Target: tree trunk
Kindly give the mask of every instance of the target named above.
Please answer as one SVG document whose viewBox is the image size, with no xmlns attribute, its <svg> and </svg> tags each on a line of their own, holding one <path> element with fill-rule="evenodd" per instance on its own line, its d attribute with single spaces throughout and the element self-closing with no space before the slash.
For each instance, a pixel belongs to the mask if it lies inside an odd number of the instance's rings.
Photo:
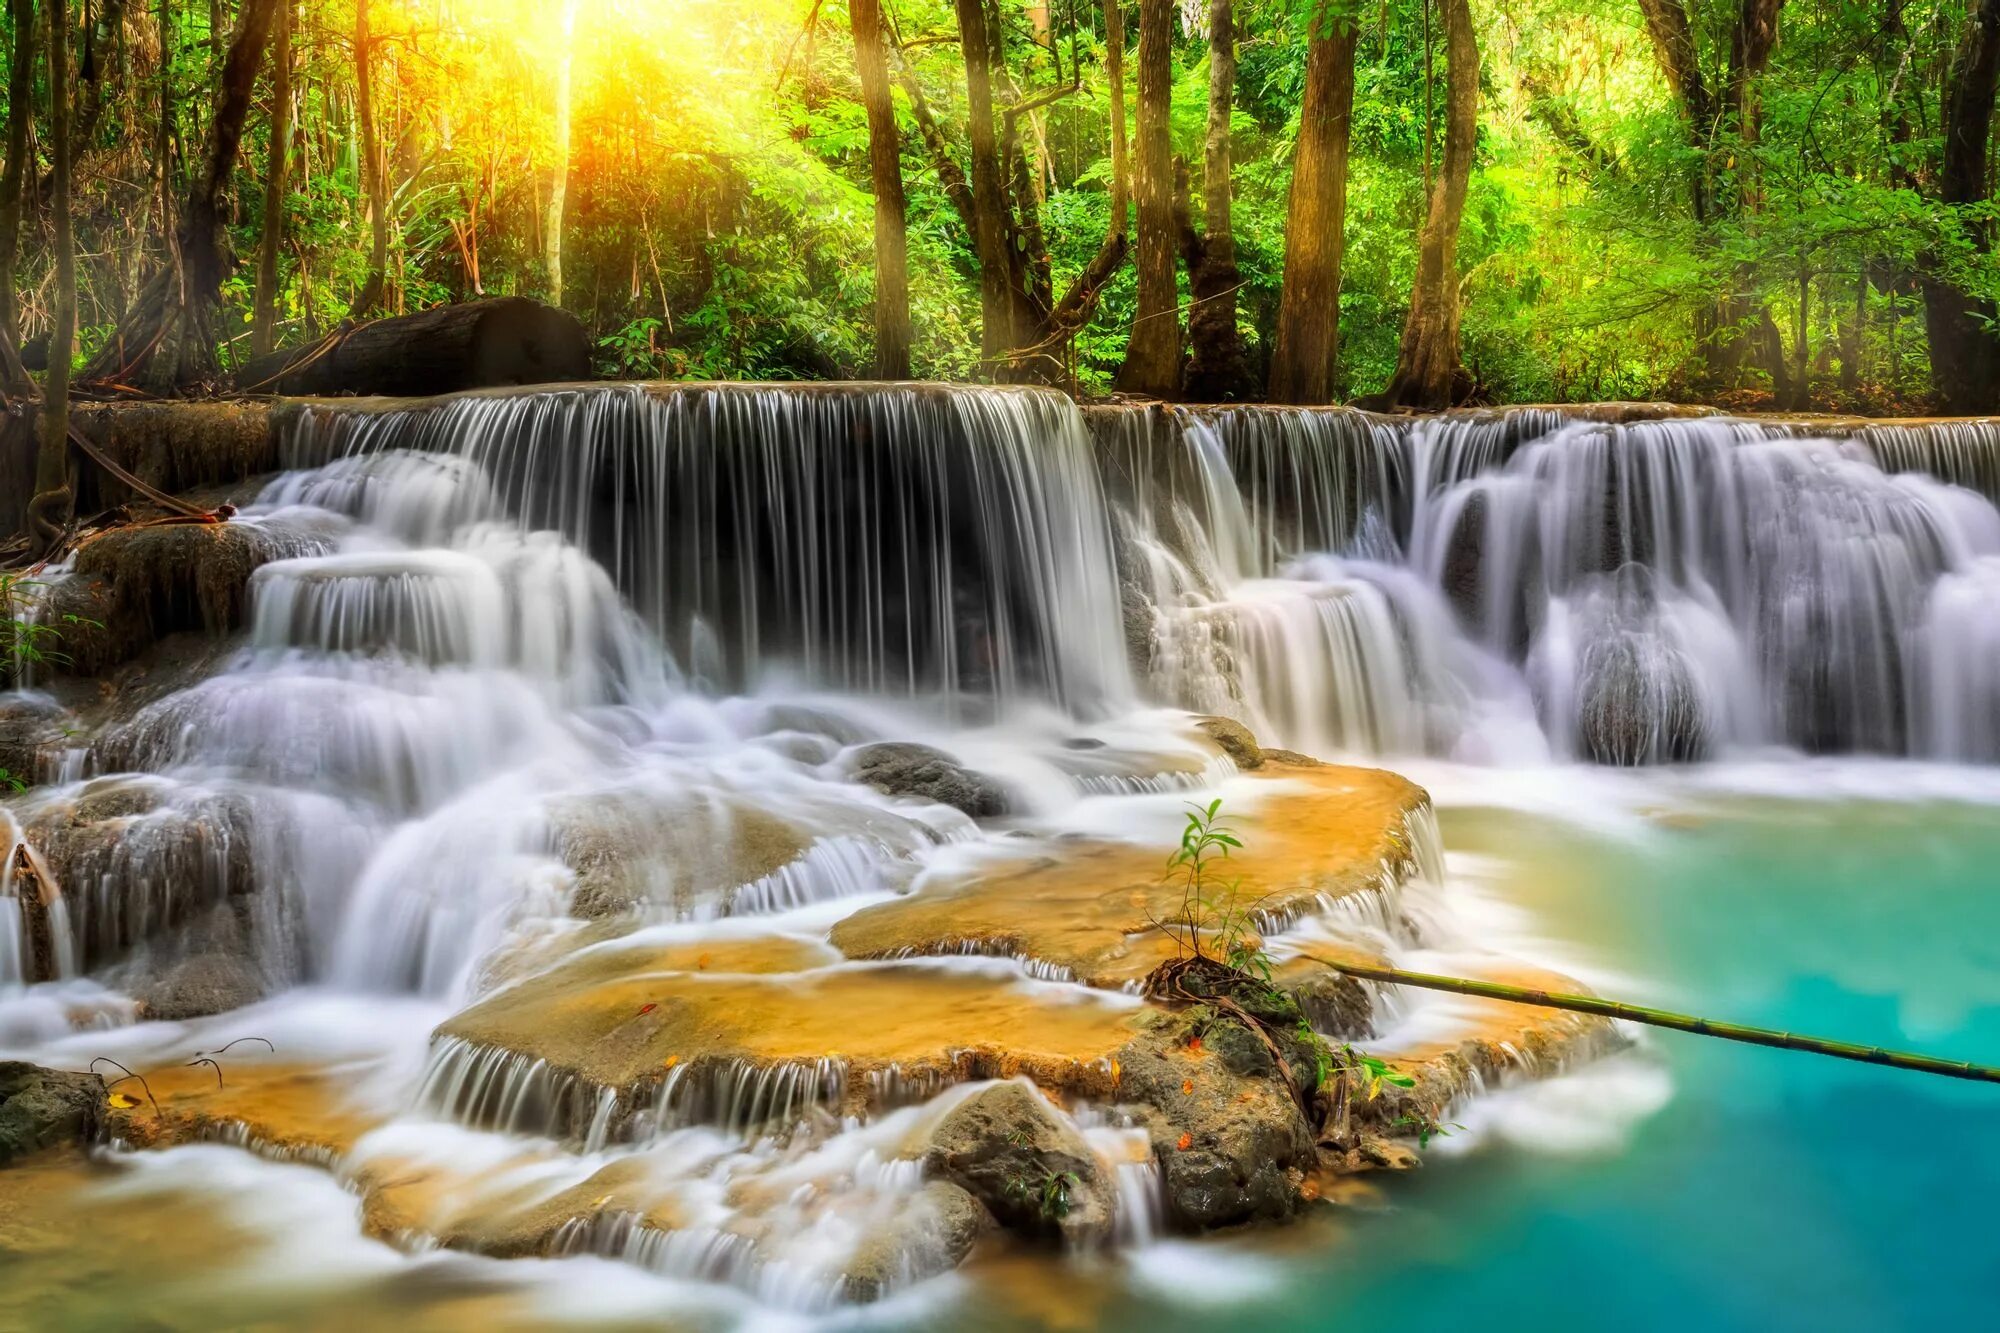
<svg viewBox="0 0 2000 1333">
<path fill-rule="evenodd" d="M 579 0 L 566 0 L 563 14 L 561 50 L 558 59 L 554 133 L 555 160 L 545 227 L 545 244 L 551 305 L 559 307 L 563 304 L 564 289 L 562 240 L 571 150 L 572 71 L 574 54 L 574 36 Z"/>
<path fill-rule="evenodd" d="M 356 78 L 356 115 L 361 143 L 362 166 L 371 224 L 370 272 L 349 308 L 351 318 L 367 317 L 383 304 L 387 279 L 387 255 L 389 234 L 387 172 L 374 113 L 370 0 L 356 0 L 354 47 Z"/>
<path fill-rule="evenodd" d="M 178 262 L 154 274 L 112 337 L 85 368 L 84 379 L 95 382 L 135 383 L 162 396 L 219 379 L 214 321 L 221 285 L 232 263 L 221 198 L 237 159 L 255 84 L 279 0 L 247 0 L 240 9 L 238 29 L 228 51 L 202 172 L 192 190 L 169 250 L 178 247 Z"/>
<path fill-rule="evenodd" d="M 68 400 L 76 316 L 75 256 L 71 214 L 71 155 L 69 103 L 68 0 L 49 0 L 48 82 L 50 105 L 50 146 L 53 182 L 52 217 L 55 244 L 56 296 L 52 317 L 35 495 L 29 506 L 30 540 L 45 552 L 52 546 L 67 523 L 74 496 L 68 477 Z"/>
<path fill-rule="evenodd" d="M 1012 265 L 1008 240 L 1008 213 L 994 117 L 988 33 L 982 0 L 955 0 L 967 82 L 975 249 L 981 269 L 982 351 L 989 364 L 996 364 L 1019 342 L 1013 316 L 1015 306 L 1010 280 Z"/>
<path fill-rule="evenodd" d="M 1269 395 L 1272 402 L 1321 405 L 1334 400 L 1338 350 L 1338 319 L 1358 25 L 1327 12 L 1317 16 L 1309 47 L 1305 90 L 1295 151 L 1286 233 L 1286 255 Z"/>
<path fill-rule="evenodd" d="M 900 141 L 895 118 L 879 0 L 850 0 L 850 17 L 858 77 L 869 126 L 871 179 L 874 201 L 875 300 L 874 323 L 877 379 L 900 380 L 910 378 L 912 336 L 907 273 L 906 202 L 900 163 Z"/>
<path fill-rule="evenodd" d="M 9 0 L 15 42 L 8 86 L 8 117 L 5 170 L 0 175 L 0 335 L 18 349 L 20 337 L 18 293 L 16 287 L 24 185 L 29 175 L 28 157 L 33 110 L 36 31 L 33 0 Z M 19 381 L 4 386 L 9 393 L 18 393 L 23 387 Z"/>
<path fill-rule="evenodd" d="M 1955 54 L 1944 95 L 1943 122 L 1945 145 L 1939 180 L 1938 200 L 1956 209 L 1983 202 L 1988 196 L 1988 150 L 2000 81 L 2000 0 L 1972 0 Z M 1933 255 L 1922 280 L 1934 388 L 1942 411 L 1968 414 L 2000 410 L 2000 337 L 1989 322 L 2000 315 L 1989 304 L 1973 299 L 1949 281 Z M 1989 227 L 1972 221 L 1960 224 L 1975 256 L 1990 257 L 1993 241 Z"/>
<path fill-rule="evenodd" d="M 1090 320 L 1105 286 L 1123 263 L 1129 249 L 1130 197 L 1123 74 L 1124 24 L 1121 0 L 1102 0 L 1106 34 L 1105 63 L 1109 94 L 1112 177 L 1106 235 L 1099 249 L 1062 297 L 1054 303 L 1033 345 L 1016 350 L 1011 360 L 1017 376 L 1055 384 L 1072 377 L 1068 348 L 1076 333 Z"/>
<path fill-rule="evenodd" d="M 466 303 L 438 306 L 412 314 L 368 322 L 340 335 L 330 344 L 285 350 L 244 365 L 237 386 L 245 392 L 316 396 L 350 394 L 412 397 L 471 389 L 584 380 L 590 375 L 590 344 L 580 322 L 568 313 L 522 297 L 499 297 Z"/>
<path fill-rule="evenodd" d="M 291 82 L 291 4 L 286 0 L 278 5 L 272 53 L 272 111 L 262 227 L 253 311 L 252 354 L 258 356 L 270 353 L 275 342 L 279 250 L 283 240 L 290 140 Z"/>
<path fill-rule="evenodd" d="M 1139 0 L 1140 25 L 1136 195 L 1138 206 L 1138 298 L 1127 354 L 1116 383 L 1121 391 L 1158 398 L 1174 398 L 1180 389 L 1182 351 L 1177 282 L 1178 228 L 1176 222 L 1170 128 L 1174 0 Z"/>
<path fill-rule="evenodd" d="M 1204 160 L 1204 229 L 1198 259 L 1190 274 L 1188 396 L 1195 401 L 1229 401 L 1248 397 L 1251 387 L 1244 344 L 1237 323 L 1237 291 L 1240 285 L 1232 227 L 1233 164 L 1231 126 L 1236 79 L 1235 17 L 1233 0 L 1211 0 L 1209 94 Z"/>
<path fill-rule="evenodd" d="M 1418 270 L 1400 348 L 1398 365 L 1384 396 L 1384 406 L 1444 409 L 1463 399 L 1469 386 L 1461 361 L 1460 316 L 1456 247 L 1476 143 L 1480 58 L 1468 0 L 1443 0 L 1447 45 L 1446 131 L 1442 163 L 1431 196 L 1429 213 L 1421 238 Z"/>
</svg>

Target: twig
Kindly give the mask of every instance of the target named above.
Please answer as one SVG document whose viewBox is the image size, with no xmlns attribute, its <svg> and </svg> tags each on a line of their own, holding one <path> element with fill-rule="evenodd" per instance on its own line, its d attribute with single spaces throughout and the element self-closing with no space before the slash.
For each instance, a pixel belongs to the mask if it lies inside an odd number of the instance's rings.
<svg viewBox="0 0 2000 1333">
<path fill-rule="evenodd" d="M 107 1090 L 123 1082 L 135 1080 L 140 1082 L 157 1117 L 164 1115 L 145 1077 L 132 1071 L 121 1063 L 108 1057 L 97 1057 L 92 1060 L 87 1068 L 88 1072 L 95 1073 L 95 1066 L 99 1063 L 105 1063 L 123 1071 L 124 1076 L 105 1085 Z"/>
</svg>

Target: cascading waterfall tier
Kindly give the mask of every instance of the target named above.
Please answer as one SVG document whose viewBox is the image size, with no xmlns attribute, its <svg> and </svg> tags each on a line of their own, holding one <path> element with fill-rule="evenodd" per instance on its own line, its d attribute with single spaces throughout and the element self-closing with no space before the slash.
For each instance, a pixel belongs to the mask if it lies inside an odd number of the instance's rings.
<svg viewBox="0 0 2000 1333">
<path fill-rule="evenodd" d="M 1146 659 L 1155 689 L 1184 706 L 1237 714 L 1280 741 L 1323 752 L 1436 753 L 1482 761 L 1556 756 L 1620 763 L 1686 760 L 1753 745 L 1956 758 L 1993 755 L 1995 680 L 1967 650 L 2000 608 L 1987 565 L 2000 545 L 2000 514 L 1983 494 L 1907 468 L 1928 458 L 1954 460 L 1940 471 L 1969 482 L 1992 456 L 1991 422 L 1886 426 L 1842 440 L 1812 439 L 1803 425 L 1712 418 L 1572 422 L 1545 408 L 1400 423 L 1343 410 L 1236 409 L 1159 414 L 1102 428 L 1128 504 L 1127 577 L 1154 613 Z M 1231 468 L 1233 494 L 1217 487 L 1217 467 Z"/>
<path fill-rule="evenodd" d="M 319 479 L 295 485 L 284 498 L 347 506 L 417 535 L 439 534 L 470 515 L 501 511 L 531 530 L 556 530 L 597 559 L 697 682 L 730 689 L 784 665 L 820 685 L 873 692 L 1049 697 L 1086 712 L 1130 695 L 1117 633 L 1111 539 L 1088 436 L 1069 402 L 1054 393 L 900 386 L 887 388 L 694 386 L 655 391 L 627 388 L 464 398 L 408 411 L 311 410 L 300 419 L 288 448 L 293 461 L 329 463 Z M 456 461 L 434 467 L 408 460 L 406 450 L 440 454 Z M 372 471 L 368 458 L 388 457 L 387 474 Z"/>
</svg>

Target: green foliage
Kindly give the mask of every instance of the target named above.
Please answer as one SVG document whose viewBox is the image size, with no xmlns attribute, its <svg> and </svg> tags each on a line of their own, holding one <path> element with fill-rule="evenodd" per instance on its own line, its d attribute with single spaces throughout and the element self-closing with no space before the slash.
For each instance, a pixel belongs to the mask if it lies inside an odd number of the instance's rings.
<svg viewBox="0 0 2000 1333">
<path fill-rule="evenodd" d="M 35 666 L 63 666 L 70 660 L 59 649 L 63 626 L 92 626 L 96 623 L 74 615 L 64 615 L 58 624 L 44 623 L 33 616 L 33 602 L 41 583 L 15 574 L 0 572 L 0 685 L 15 682 Z"/>
<path fill-rule="evenodd" d="M 1688 125 L 1634 6 L 1609 0 L 1528 0 L 1474 6 L 1482 58 L 1479 142 L 1459 251 L 1464 358 L 1487 394 L 1508 401 L 1695 395 L 1710 389 L 1698 329 L 1717 322 L 1720 293 L 1743 297 L 1718 340 L 1743 339 L 1766 314 L 1820 396 L 1859 406 L 1906 404 L 1928 390 L 1919 278 L 1927 274 L 1988 303 L 2000 299 L 1996 205 L 1938 203 L 1943 92 L 1966 11 L 1962 0 L 1910 0 L 1887 12 L 1858 0 L 1787 10 L 1769 67 L 1756 82 L 1754 137 Z M 593 330 L 605 374 L 793 379 L 865 374 L 872 362 L 872 200 L 867 139 L 844 3 L 807 0 L 583 0 L 575 38 L 573 119 L 564 238 L 565 302 Z M 1268 361 L 1282 282 L 1291 176 L 1310 42 L 1332 28 L 1357 41 L 1338 382 L 1350 398 L 1378 390 L 1394 368 L 1441 131 L 1443 38 L 1429 0 L 1238 0 L 1239 70 L 1232 130 L 1239 317 L 1254 369 Z M 400 309 L 483 294 L 546 293 L 558 6 L 502 0 L 440 12 L 415 0 L 371 0 L 376 106 L 389 166 L 389 304 Z M 159 199 L 185 196 L 202 163 L 220 49 L 204 6 L 128 6 L 115 34 L 98 7 L 77 6 L 79 62 L 102 75 L 81 92 L 77 196 L 82 292 L 80 357 L 108 338 L 135 291 L 169 258 Z M 370 229 L 355 117 L 352 0 L 306 0 L 296 7 L 295 109 L 277 302 L 282 340 L 301 344 L 339 325 L 370 271 Z M 909 92 L 919 90 L 959 169 L 967 165 L 965 71 L 948 0 L 903 0 L 892 7 L 917 373 L 942 379 L 980 376 L 978 266 Z M 1001 102 L 1064 89 L 1020 123 L 1056 293 L 1084 270 L 1109 225 L 1109 100 L 1100 5 L 1056 0 L 1039 34 L 1024 4 L 1002 4 Z M 223 365 L 244 354 L 270 133 L 263 99 L 251 118 L 225 210 L 238 265 L 224 283 Z M 1205 7 L 1186 3 L 1173 44 L 1171 134 L 1199 227 L 1208 68 Z M 1067 355 L 1084 390 L 1108 391 L 1122 360 L 1136 298 L 1130 265 L 1111 281 Z M 1711 92 L 1725 87 L 1736 4 L 1685 0 Z M 47 328 L 47 247 L 26 244 L 21 282 L 27 336 Z M 1127 4 L 1127 107 L 1136 107 L 1136 6 Z M 37 168 L 46 171 L 46 124 L 36 125 Z"/>
<path fill-rule="evenodd" d="M 1033 1209 L 1045 1223 L 1053 1225 L 1065 1219 L 1072 1209 L 1072 1193 L 1081 1186 L 1076 1172 L 1044 1170 L 1039 1176 L 1015 1175 L 1006 1180 L 1006 1192 L 1011 1199 Z"/>
</svg>

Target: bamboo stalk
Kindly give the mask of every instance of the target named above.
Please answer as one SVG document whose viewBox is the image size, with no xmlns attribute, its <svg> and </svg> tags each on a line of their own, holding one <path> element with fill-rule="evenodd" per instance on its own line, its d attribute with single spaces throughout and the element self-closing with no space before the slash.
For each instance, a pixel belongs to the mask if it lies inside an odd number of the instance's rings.
<svg viewBox="0 0 2000 1333">
<path fill-rule="evenodd" d="M 1331 969 L 1361 979 L 1590 1014 L 1750 1044 L 1792 1050 L 1959 1079 L 2000 1083 L 1999 1068 L 1719 1021 L 1583 995 L 1557 993 L 1496 983 L 1407 971 L 1391 967 L 1342 962 L 1313 955 L 1305 955 Z"/>
</svg>

